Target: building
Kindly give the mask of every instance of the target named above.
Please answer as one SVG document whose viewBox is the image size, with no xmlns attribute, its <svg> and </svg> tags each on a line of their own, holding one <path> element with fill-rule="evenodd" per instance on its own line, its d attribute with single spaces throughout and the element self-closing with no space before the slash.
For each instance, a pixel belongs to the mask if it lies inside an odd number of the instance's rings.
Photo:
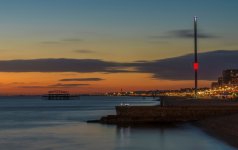
<svg viewBox="0 0 238 150">
<path fill-rule="evenodd" d="M 213 82 L 212 81 L 211 86 L 212 89 L 219 88 L 219 82 Z"/>
<path fill-rule="evenodd" d="M 224 70 L 222 73 L 222 77 L 219 77 L 217 82 L 212 82 L 211 86 L 213 89 L 216 88 L 226 86 L 238 86 L 238 69 L 230 69 L 228 70 Z"/>
<path fill-rule="evenodd" d="M 229 84 L 227 85 L 232 84 L 236 84 L 237 86 L 238 82 L 238 70 L 224 70 L 223 73 L 223 84 Z"/>
</svg>

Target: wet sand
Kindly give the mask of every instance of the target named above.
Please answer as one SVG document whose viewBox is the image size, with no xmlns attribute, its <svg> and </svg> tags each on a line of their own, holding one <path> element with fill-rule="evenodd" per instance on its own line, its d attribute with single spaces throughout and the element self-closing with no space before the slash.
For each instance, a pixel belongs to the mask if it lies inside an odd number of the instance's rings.
<svg viewBox="0 0 238 150">
<path fill-rule="evenodd" d="M 198 121 L 194 123 L 197 126 L 201 128 L 207 133 L 215 137 L 224 141 L 229 144 L 238 148 L 238 114 L 234 114 L 234 115 L 223 116 L 219 117 L 211 118 L 203 120 Z"/>
<path fill-rule="evenodd" d="M 219 116 L 217 117 L 213 117 L 197 121 L 193 123 L 195 126 L 199 127 L 209 134 L 235 147 L 238 148 L 238 113 L 236 114 Z M 192 99 L 176 98 L 167 98 L 169 97 L 165 98 L 165 105 L 169 106 L 177 106 L 184 105 L 191 106 L 202 105 L 206 106 L 213 105 L 220 105 L 224 106 L 229 105 L 237 106 L 238 108 L 238 101 L 236 100 L 232 100 L 204 99 L 196 100 Z"/>
<path fill-rule="evenodd" d="M 218 116 L 211 117 L 197 121 L 193 122 L 193 126 L 194 125 L 202 129 L 202 130 L 218 139 L 222 140 L 228 144 L 229 144 L 237 148 L 238 148 L 238 113 L 233 113 L 235 114 L 230 114 L 226 115 Z M 224 100 L 218 99 L 199 99 L 180 97 L 161 97 L 164 101 L 164 106 L 192 106 L 221 106 L 231 106 L 238 107 L 238 100 L 230 100 L 222 99 Z"/>
</svg>

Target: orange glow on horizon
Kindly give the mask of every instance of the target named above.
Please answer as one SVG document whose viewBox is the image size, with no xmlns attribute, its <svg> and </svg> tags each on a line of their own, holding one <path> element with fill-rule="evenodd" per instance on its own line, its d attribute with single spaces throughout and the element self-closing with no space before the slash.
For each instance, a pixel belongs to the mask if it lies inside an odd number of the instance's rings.
<svg viewBox="0 0 238 150">
<path fill-rule="evenodd" d="M 1 95 L 13 95 L 17 94 L 30 95 L 44 94 L 48 91 L 58 89 L 67 90 L 73 93 L 87 93 L 91 94 L 120 91 L 121 89 L 124 91 L 148 90 L 167 89 L 178 89 L 188 87 L 193 87 L 193 81 L 190 80 L 186 81 L 175 81 L 167 80 L 153 79 L 150 74 L 136 73 L 119 73 L 115 74 L 97 73 L 72 73 L 74 72 L 68 73 L 39 73 L 33 72 L 35 73 L 0 73 L 1 80 L 0 85 Z M 67 78 L 93 78 L 95 77 L 103 79 L 99 81 L 72 81 L 64 82 L 59 80 Z M 210 85 L 210 81 L 199 81 L 200 87 L 208 86 Z M 72 86 L 70 85 L 84 84 L 77 86 Z M 69 85 L 65 87 L 61 85 Z M 58 87 L 54 85 L 60 85 Z"/>
</svg>

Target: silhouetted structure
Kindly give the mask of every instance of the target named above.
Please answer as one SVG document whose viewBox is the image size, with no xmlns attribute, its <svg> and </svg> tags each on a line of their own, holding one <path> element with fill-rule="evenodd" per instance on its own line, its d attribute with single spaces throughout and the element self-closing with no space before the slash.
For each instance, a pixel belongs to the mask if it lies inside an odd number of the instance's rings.
<svg viewBox="0 0 238 150">
<path fill-rule="evenodd" d="M 78 97 L 75 95 L 76 96 L 70 95 L 68 91 L 56 90 L 52 91 L 49 91 L 47 95 L 43 95 L 43 97 L 48 99 L 49 100 L 69 100 L 74 97 Z"/>
<path fill-rule="evenodd" d="M 197 79 L 198 67 L 197 50 L 197 18 L 195 15 L 194 20 L 194 65 L 195 79 L 195 85 L 194 89 L 195 93 L 195 97 L 197 97 L 197 89 L 198 83 Z"/>
</svg>

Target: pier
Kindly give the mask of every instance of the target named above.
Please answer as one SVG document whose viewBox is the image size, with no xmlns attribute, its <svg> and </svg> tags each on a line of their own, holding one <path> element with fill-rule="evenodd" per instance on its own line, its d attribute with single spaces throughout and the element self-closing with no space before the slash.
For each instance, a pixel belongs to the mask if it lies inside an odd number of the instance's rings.
<svg viewBox="0 0 238 150">
<path fill-rule="evenodd" d="M 69 100 L 74 98 L 75 97 L 79 97 L 76 95 L 69 95 L 71 94 L 67 91 L 57 90 L 53 90 L 55 91 L 49 91 L 47 95 L 45 95 L 41 96 L 45 99 L 50 100 Z"/>
</svg>

